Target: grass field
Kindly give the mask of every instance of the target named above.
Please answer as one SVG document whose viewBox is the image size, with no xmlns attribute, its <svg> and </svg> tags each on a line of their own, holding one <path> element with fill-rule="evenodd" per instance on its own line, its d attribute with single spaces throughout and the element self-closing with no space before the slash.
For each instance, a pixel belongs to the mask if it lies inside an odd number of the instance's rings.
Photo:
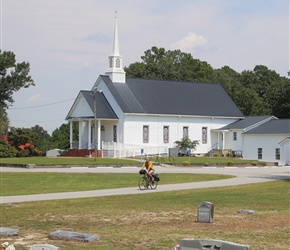
<svg viewBox="0 0 290 250">
<path fill-rule="evenodd" d="M 20 164 L 27 165 L 25 164 L 48 165 L 54 166 L 61 165 L 122 165 L 126 164 L 135 165 L 139 165 L 141 160 L 144 160 L 144 155 L 143 158 L 118 159 L 114 158 L 97 158 L 96 161 L 92 158 L 75 157 L 71 158 L 65 157 L 36 157 L 14 158 L 0 158 L 0 164 Z M 218 164 L 222 164 L 227 165 L 228 162 L 232 162 L 234 164 L 247 164 L 251 166 L 252 160 L 244 160 L 240 158 L 215 157 L 185 157 L 166 157 L 162 158 L 162 163 L 172 164 L 173 162 L 176 164 L 181 164 L 186 161 L 193 165 L 196 164 L 203 165 L 207 164 L 211 165 Z M 154 163 L 157 160 L 155 156 L 152 156 L 151 159 Z"/>
<path fill-rule="evenodd" d="M 37 194 L 63 192 L 68 192 L 105 189 L 131 187 L 137 187 L 138 182 L 141 177 L 136 170 L 136 174 L 99 174 L 85 173 L 81 174 L 67 173 L 6 173 L 0 173 L 1 189 L 1 196 L 14 195 Z M 229 175 L 199 174 L 163 174 L 160 175 L 163 184 L 184 183 L 206 181 L 224 179 L 234 177 Z"/>
<path fill-rule="evenodd" d="M 290 242 L 289 237 L 290 231 L 289 180 L 231 187 L 200 189 L 154 193 L 146 193 L 140 192 L 140 195 L 128 195 L 92 198 L 20 203 L 18 204 L 0 205 L 1 227 L 14 227 L 20 229 L 20 235 L 8 238 L 1 238 L 1 242 L 8 240 L 15 245 L 17 250 L 29 249 L 30 244 L 53 244 L 64 250 L 75 250 L 84 249 L 89 250 L 136 249 L 140 250 L 151 249 L 170 249 L 183 238 L 209 238 L 230 241 L 237 243 L 250 245 L 252 250 L 276 250 L 289 249 Z M 88 243 L 83 243 L 74 241 L 54 240 L 47 239 L 49 233 L 60 229 L 79 232 L 96 234 L 100 235 L 100 240 Z M 197 209 L 198 203 L 202 201 L 211 201 L 214 205 L 214 223 L 196 223 Z M 66 185 L 57 175 L 51 174 L 43 188 L 47 190 L 56 183 L 61 182 L 55 190 L 59 190 Z M 14 188 L 15 183 L 11 180 L 20 176 L 8 176 L 2 172 L 2 180 L 6 188 Z M 241 209 L 250 209 L 255 210 L 256 214 L 246 214 L 236 213 Z M 29 186 L 31 181 L 29 176 L 22 176 L 21 184 Z M 119 174 L 109 175 L 112 183 L 120 182 Z M 74 174 L 74 178 L 84 177 L 91 178 L 81 174 Z M 35 174 L 34 178 L 41 181 L 42 177 Z M 70 181 L 70 186 L 77 186 L 76 182 Z M 100 182 L 109 176 L 98 177 Z M 99 189 L 103 185 L 108 185 L 105 180 L 103 184 L 99 183 Z M 169 174 L 161 180 L 172 178 Z M 130 177 L 128 178 L 128 186 L 132 185 Z M 189 177 L 182 176 L 181 178 L 193 178 L 194 174 Z M 42 189 L 41 183 L 38 189 Z"/>
</svg>

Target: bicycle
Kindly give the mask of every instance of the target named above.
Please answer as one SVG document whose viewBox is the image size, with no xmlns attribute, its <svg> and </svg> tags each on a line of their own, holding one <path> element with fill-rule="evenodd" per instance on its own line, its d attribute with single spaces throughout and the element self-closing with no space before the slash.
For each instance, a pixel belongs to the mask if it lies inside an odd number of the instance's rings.
<svg viewBox="0 0 290 250">
<path fill-rule="evenodd" d="M 152 189 L 156 189 L 158 185 L 158 183 L 160 179 L 158 175 L 157 174 L 153 174 L 153 180 L 149 177 L 146 171 L 146 170 L 142 169 L 144 170 L 140 170 L 139 173 L 140 175 L 144 175 L 140 178 L 138 186 L 139 186 L 140 191 L 141 190 L 149 189 L 149 186 Z"/>
</svg>

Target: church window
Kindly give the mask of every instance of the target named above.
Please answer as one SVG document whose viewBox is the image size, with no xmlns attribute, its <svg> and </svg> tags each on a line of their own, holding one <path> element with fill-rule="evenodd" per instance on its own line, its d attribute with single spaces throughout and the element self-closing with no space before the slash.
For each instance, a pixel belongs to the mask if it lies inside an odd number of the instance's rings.
<svg viewBox="0 0 290 250">
<path fill-rule="evenodd" d="M 276 160 L 280 160 L 280 148 L 275 148 L 275 158 Z"/>
<path fill-rule="evenodd" d="M 207 127 L 202 127 L 202 144 L 206 144 L 207 142 Z"/>
<path fill-rule="evenodd" d="M 113 66 L 113 60 L 114 59 L 110 58 L 109 63 L 109 67 L 112 68 Z"/>
<path fill-rule="evenodd" d="M 149 141 L 149 126 L 143 126 L 143 143 L 148 143 Z"/>
<path fill-rule="evenodd" d="M 120 68 L 120 59 L 118 57 L 116 60 L 116 67 L 119 68 Z"/>
<path fill-rule="evenodd" d="M 236 141 L 237 139 L 237 132 L 233 132 L 233 140 Z"/>
<path fill-rule="evenodd" d="M 261 160 L 262 158 L 262 148 L 258 148 L 258 159 Z"/>
<path fill-rule="evenodd" d="M 168 143 L 169 141 L 169 126 L 164 126 L 163 129 L 163 141 L 164 143 Z"/>
<path fill-rule="evenodd" d="M 116 144 L 117 140 L 117 127 L 115 124 L 113 127 L 113 140 Z"/>
</svg>

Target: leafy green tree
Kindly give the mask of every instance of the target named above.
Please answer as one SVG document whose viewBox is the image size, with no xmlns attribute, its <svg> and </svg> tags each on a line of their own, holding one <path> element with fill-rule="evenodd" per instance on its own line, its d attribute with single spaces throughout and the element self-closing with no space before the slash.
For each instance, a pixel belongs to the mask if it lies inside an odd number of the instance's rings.
<svg viewBox="0 0 290 250">
<path fill-rule="evenodd" d="M 163 48 L 158 48 L 154 46 L 145 52 L 143 56 L 141 56 L 142 62 L 136 62 L 124 68 L 128 77 L 135 77 L 155 79 L 168 80 L 199 82 L 214 82 L 220 84 L 225 90 L 245 116 L 262 115 L 273 115 L 279 118 L 290 118 L 290 78 L 282 77 L 274 71 L 269 69 L 263 65 L 256 65 L 253 70 L 244 70 L 241 74 L 227 66 L 218 69 L 214 69 L 207 63 L 193 58 L 191 54 L 181 52 L 181 50 L 167 51 Z"/>
<path fill-rule="evenodd" d="M 179 142 L 178 140 L 174 142 L 179 149 L 179 150 L 183 152 L 187 152 L 187 149 L 190 149 L 195 150 L 197 145 L 199 145 L 199 141 L 198 140 L 194 140 L 192 141 L 188 138 L 190 137 L 186 137 L 182 138 Z"/>
<path fill-rule="evenodd" d="M 60 127 L 53 131 L 49 141 L 49 149 L 68 149 L 70 146 L 70 124 L 68 123 L 66 124 L 62 124 Z M 78 140 L 78 122 L 73 122 L 73 140 Z"/>
<path fill-rule="evenodd" d="M 125 70 L 128 77 L 135 77 L 155 79 L 168 80 L 204 82 L 213 82 L 215 78 L 215 73 L 212 67 L 206 62 L 201 61 L 193 58 L 191 54 L 182 52 L 179 50 L 167 51 L 163 48 L 158 48 L 154 46 L 149 50 L 145 51 L 143 56 L 141 56 L 142 62 L 137 62 L 129 65 L 129 67 L 125 67 Z"/>
<path fill-rule="evenodd" d="M 8 131 L 9 121 L 7 114 L 3 108 L 4 107 L 0 107 L 0 135 L 7 135 Z"/>
<path fill-rule="evenodd" d="M 10 131 L 8 133 L 8 140 L 9 144 L 18 150 L 17 156 L 21 157 L 32 156 L 38 156 L 42 154 L 40 150 L 35 147 L 35 144 L 39 138 L 38 134 L 34 132 L 30 129 L 24 128 L 14 128 L 12 127 Z"/>
<path fill-rule="evenodd" d="M 225 90 L 229 96 L 233 97 L 241 88 L 242 86 L 240 83 L 240 73 L 239 73 L 232 69 L 228 66 L 225 66 L 220 69 L 216 69 L 215 71 L 216 77 L 216 82 L 220 84 Z"/>
<path fill-rule="evenodd" d="M 12 97 L 14 93 L 18 91 L 22 88 L 27 88 L 30 86 L 35 86 L 34 82 L 29 74 L 30 68 L 30 64 L 26 62 L 17 63 L 16 58 L 14 53 L 10 51 L 6 51 L 2 52 L 0 49 L 0 135 L 4 134 L 7 135 L 7 130 L 9 125 L 9 121 L 6 110 L 12 105 L 14 101 Z"/>
<path fill-rule="evenodd" d="M 37 125 L 33 127 L 31 127 L 31 131 L 37 134 L 39 136 L 35 138 L 34 145 L 34 146 L 43 152 L 43 155 L 45 155 L 47 150 L 49 146 L 49 142 L 50 136 L 47 131 L 43 129 L 43 127 Z"/>
<path fill-rule="evenodd" d="M 17 150 L 9 144 L 6 136 L 4 135 L 2 136 L 0 136 L 0 158 L 12 158 L 16 156 L 17 152 Z"/>
<path fill-rule="evenodd" d="M 8 108 L 14 101 L 12 97 L 13 93 L 18 91 L 22 88 L 27 88 L 30 86 L 35 86 L 34 82 L 29 74 L 30 68 L 30 64 L 26 62 L 17 63 L 16 58 L 14 53 L 10 51 L 4 51 L 3 54 L 0 50 L 0 106 L 3 108 Z"/>
<path fill-rule="evenodd" d="M 242 88 L 234 95 L 233 100 L 235 103 L 240 109 L 243 114 L 243 115 L 248 116 L 269 115 L 270 113 L 270 109 L 268 105 L 264 104 L 262 98 L 257 95 L 254 91 L 248 88 Z"/>
<path fill-rule="evenodd" d="M 245 92 L 244 88 L 250 90 L 246 92 L 251 92 L 251 96 L 245 94 L 244 98 L 254 98 L 253 100 L 245 101 L 243 102 L 252 102 L 252 108 L 250 113 L 247 112 L 243 115 L 273 115 L 279 118 L 285 118 L 290 117 L 290 110 L 289 112 L 290 102 L 289 96 L 290 90 L 290 81 L 287 77 L 282 77 L 274 71 L 269 69 L 263 65 L 256 65 L 253 71 L 242 71 L 240 81 L 242 85 L 242 89 L 241 92 Z M 236 102 L 236 97 L 233 98 L 240 109 L 249 109 L 241 104 Z M 243 93 L 239 93 L 240 97 Z"/>
<path fill-rule="evenodd" d="M 265 97 L 265 102 L 269 104 L 271 111 L 270 113 L 275 116 L 279 118 L 289 118 L 290 116 L 290 80 L 285 77 L 283 78 L 282 78 L 278 81 L 274 82 L 266 89 L 265 93 L 266 99 Z"/>
</svg>

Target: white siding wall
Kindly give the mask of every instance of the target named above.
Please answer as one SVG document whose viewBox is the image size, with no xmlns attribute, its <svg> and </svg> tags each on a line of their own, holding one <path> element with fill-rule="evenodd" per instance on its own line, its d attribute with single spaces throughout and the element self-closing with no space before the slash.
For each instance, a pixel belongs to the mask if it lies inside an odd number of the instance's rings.
<svg viewBox="0 0 290 250">
<path fill-rule="evenodd" d="M 284 142 L 281 146 L 281 163 L 282 165 L 286 165 L 290 166 L 290 140 L 288 140 Z"/>
<path fill-rule="evenodd" d="M 228 132 L 227 131 L 226 136 L 225 149 L 238 150 L 242 150 L 243 146 L 243 141 L 242 130 L 232 130 Z M 237 140 L 234 140 L 234 136 L 233 135 L 235 131 L 237 134 Z"/>
<path fill-rule="evenodd" d="M 81 146 L 79 147 L 84 149 L 88 147 L 88 122 L 81 121 L 79 124 L 79 129 L 81 141 L 80 145 Z"/>
<path fill-rule="evenodd" d="M 93 116 L 94 114 L 90 107 L 85 99 L 81 93 L 80 96 L 75 105 L 73 110 L 71 112 L 71 117 L 84 117 Z"/>
<path fill-rule="evenodd" d="M 243 135 L 244 139 L 243 158 L 249 160 L 258 160 L 258 148 L 262 148 L 262 159 L 260 159 L 260 161 L 271 162 L 276 162 L 280 165 L 282 164 L 281 160 L 276 160 L 275 157 L 275 150 L 276 148 L 280 148 L 280 155 L 281 153 L 281 148 L 279 144 L 286 136 L 287 135 Z"/>
<path fill-rule="evenodd" d="M 191 140 L 197 140 L 201 143 L 196 148 L 195 154 L 202 154 L 207 153 L 213 144 L 218 141 L 212 141 L 211 134 L 211 129 L 217 129 L 236 120 L 230 119 L 216 119 L 209 118 L 166 116 L 138 115 L 126 115 L 124 121 L 124 142 L 145 145 L 162 146 L 175 147 L 174 142 L 182 139 L 183 135 L 183 127 L 188 127 L 188 135 Z M 143 143 L 143 126 L 149 126 L 149 143 Z M 163 130 L 164 126 L 169 126 L 169 142 L 164 144 L 163 139 Z M 207 126 L 207 143 L 203 144 L 202 141 L 202 128 Z M 215 135 L 215 139 L 218 137 Z"/>
</svg>

